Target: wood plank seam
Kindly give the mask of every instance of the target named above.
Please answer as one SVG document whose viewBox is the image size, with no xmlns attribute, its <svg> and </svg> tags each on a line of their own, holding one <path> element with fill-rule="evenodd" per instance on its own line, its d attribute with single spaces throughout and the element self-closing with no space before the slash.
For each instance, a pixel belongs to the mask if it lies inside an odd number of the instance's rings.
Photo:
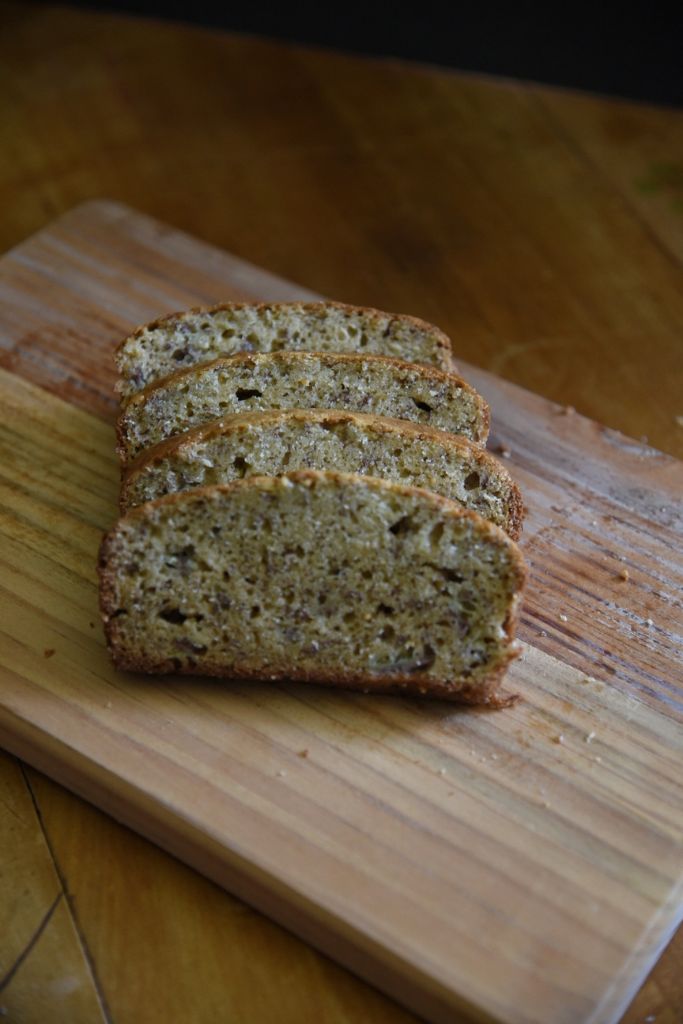
<svg viewBox="0 0 683 1024">
<path fill-rule="evenodd" d="M 6 989 L 28 958 L 43 934 L 56 910 L 58 905 L 64 894 L 62 889 L 56 896 L 26 944 L 0 981 L 0 994 Z"/>
<path fill-rule="evenodd" d="M 114 1020 L 110 1012 L 107 1001 L 98 976 L 93 956 L 81 927 L 75 907 L 69 891 L 68 886 L 57 857 L 44 820 L 39 803 L 27 772 L 26 764 L 19 760 L 19 766 L 36 814 L 37 820 L 58 880 L 61 890 L 45 918 L 38 931 L 42 931 L 49 921 L 49 917 L 53 914 L 61 898 L 63 897 L 89 971 L 102 1014 L 107 1024 L 114 1024 Z M 0 982 L 0 993 L 4 985 Z M 35 941 L 40 937 L 37 931 Z"/>
</svg>

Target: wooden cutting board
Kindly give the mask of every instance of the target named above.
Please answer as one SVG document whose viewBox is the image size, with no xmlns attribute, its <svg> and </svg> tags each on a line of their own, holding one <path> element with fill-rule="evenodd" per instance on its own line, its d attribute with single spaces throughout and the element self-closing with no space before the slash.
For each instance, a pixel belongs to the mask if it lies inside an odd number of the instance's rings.
<svg viewBox="0 0 683 1024">
<path fill-rule="evenodd" d="M 3 745 L 194 866 L 432 1021 L 447 1022 L 464 1009 L 480 1020 L 549 1024 L 616 1021 L 683 914 L 683 758 L 681 464 L 474 368 L 462 368 L 494 406 L 492 447 L 503 446 L 530 508 L 523 545 L 532 573 L 522 626 L 525 654 L 510 673 L 507 688 L 523 698 L 507 711 L 484 712 L 424 701 L 335 693 L 321 688 L 122 675 L 110 667 L 98 619 L 95 562 L 100 535 L 115 520 L 118 470 L 113 451 L 112 347 L 134 324 L 175 308 L 237 297 L 294 298 L 311 294 L 112 202 L 83 205 L 0 260 L 0 723 Z"/>
</svg>

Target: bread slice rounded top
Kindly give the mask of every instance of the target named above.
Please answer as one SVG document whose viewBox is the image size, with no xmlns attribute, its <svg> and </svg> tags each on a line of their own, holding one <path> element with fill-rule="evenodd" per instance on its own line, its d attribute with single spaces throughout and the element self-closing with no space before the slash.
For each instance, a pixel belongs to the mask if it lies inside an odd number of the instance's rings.
<svg viewBox="0 0 683 1024">
<path fill-rule="evenodd" d="M 168 439 L 143 452 L 128 468 L 122 481 L 121 511 L 173 492 L 260 475 L 276 476 L 299 469 L 336 470 L 383 478 L 432 490 L 473 510 L 503 528 L 515 540 L 520 534 L 524 513 L 522 498 L 507 469 L 492 455 L 465 438 L 411 422 L 340 410 L 304 410 L 294 409 L 244 413 L 213 421 Z"/>
<path fill-rule="evenodd" d="M 143 450 L 171 436 L 221 417 L 243 411 L 292 408 L 344 409 L 418 422 L 461 435 L 483 445 L 488 435 L 489 411 L 486 402 L 470 385 L 457 375 L 384 356 L 283 351 L 269 354 L 239 354 L 179 371 L 134 395 L 122 411 L 117 424 L 118 451 L 122 461 L 128 462 Z"/>
<path fill-rule="evenodd" d="M 257 477 L 167 496 L 132 509 L 104 538 L 100 552 L 101 606 L 108 643 L 119 668 L 151 672 L 185 672 L 236 678 L 300 679 L 373 690 L 401 690 L 481 703 L 491 701 L 507 665 L 517 652 L 513 638 L 526 573 L 518 547 L 502 530 L 477 515 L 430 491 L 354 474 L 302 470 L 279 477 Z"/>
<path fill-rule="evenodd" d="M 281 349 L 383 354 L 454 371 L 450 340 L 436 327 L 418 318 L 335 302 L 226 303 L 166 315 L 140 327 L 120 343 L 115 351 L 115 360 L 120 376 L 117 389 L 124 400 L 150 384 L 182 368 L 240 352 L 273 352 Z"/>
</svg>

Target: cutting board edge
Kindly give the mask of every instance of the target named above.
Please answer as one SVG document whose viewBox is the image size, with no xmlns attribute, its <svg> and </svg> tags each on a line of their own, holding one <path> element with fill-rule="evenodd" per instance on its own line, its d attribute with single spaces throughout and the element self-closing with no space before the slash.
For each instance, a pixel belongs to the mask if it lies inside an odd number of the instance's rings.
<svg viewBox="0 0 683 1024">
<path fill-rule="evenodd" d="M 113 819 L 148 840 L 312 946 L 397 1002 L 434 1024 L 452 1024 L 454 1011 L 476 1024 L 522 1024 L 521 1018 L 495 1015 L 415 967 L 411 961 L 389 951 L 381 942 L 368 938 L 360 927 L 354 928 L 337 915 L 317 905 L 314 900 L 211 837 L 196 824 L 175 813 L 175 820 L 183 827 L 173 830 L 166 819 L 174 813 L 130 783 L 121 780 L 105 767 L 26 720 L 0 707 L 0 746 L 10 754 L 27 763 Z M 683 869 L 669 899 L 643 929 L 643 937 L 586 1019 L 584 1024 L 617 1024 L 679 925 L 683 923 Z M 52 752 L 58 748 L 64 753 L 61 757 Z M 126 792 L 117 798 L 116 787 Z M 567 1018 L 557 1017 L 557 1024 Z"/>
<path fill-rule="evenodd" d="M 183 825 L 175 833 L 167 824 L 163 806 L 130 783 L 123 782 L 106 768 L 25 720 L 12 716 L 14 727 L 6 721 L 8 711 L 0 707 L 0 746 L 13 756 L 27 763 L 127 828 L 157 845 L 166 852 L 277 923 L 394 1000 L 434 1024 L 452 1024 L 454 1011 L 476 1024 L 519 1024 L 513 1020 L 491 1014 L 451 989 L 433 980 L 428 973 L 415 968 L 412 962 L 392 953 L 379 942 L 369 939 L 360 927 L 355 929 L 336 915 L 322 909 L 311 899 L 204 833 L 201 828 L 177 815 L 175 820 Z M 126 789 L 126 797 L 117 798 L 115 787 Z M 61 757 L 52 752 L 58 748 L 64 752 Z M 107 779 L 115 780 L 116 786 L 107 785 Z M 616 1019 L 603 1024 L 616 1024 Z"/>
<path fill-rule="evenodd" d="M 645 938 L 639 949 L 634 951 L 631 957 L 625 964 L 621 975 L 615 978 L 610 991 L 606 996 L 605 1003 L 609 1006 L 609 1000 L 614 998 L 614 1019 L 617 1024 L 621 1019 L 640 989 L 645 978 L 649 975 L 667 946 L 683 923 L 683 875 L 672 891 L 676 894 L 650 923 L 644 932 Z M 623 992 L 618 993 L 618 987 L 623 976 L 628 974 L 629 968 L 633 965 L 637 965 L 632 974 L 630 984 L 624 982 Z M 645 954 L 647 936 L 654 935 L 656 930 L 659 936 L 653 941 Z M 601 1024 L 601 1019 L 596 1016 L 603 1009 L 600 1005 L 596 1011 L 595 1024 Z"/>
<path fill-rule="evenodd" d="M 239 267 L 242 273 L 248 273 L 266 288 L 273 288 L 277 292 L 290 289 L 303 301 L 318 301 L 323 297 L 308 288 L 281 276 L 276 272 L 263 267 L 247 258 L 232 252 L 176 226 L 144 212 L 122 201 L 102 196 L 91 198 L 75 204 L 0 254 L 0 261 L 13 257 L 29 246 L 44 233 L 54 228 L 66 225 L 92 213 L 113 222 L 129 220 L 143 222 L 159 234 L 171 235 L 192 246 L 199 245 L 210 251 L 214 257 L 229 264 L 232 273 Z"/>
<path fill-rule="evenodd" d="M 15 255 L 35 241 L 40 235 L 54 227 L 75 221 L 91 212 L 121 221 L 126 220 L 142 221 L 152 230 L 171 235 L 194 247 L 199 245 L 214 257 L 230 264 L 232 272 L 239 267 L 253 275 L 266 289 L 274 288 L 278 294 L 283 290 L 288 293 L 286 297 L 273 298 L 272 301 L 323 301 L 326 297 L 306 287 L 281 276 L 275 271 L 262 267 L 246 258 L 228 251 L 215 244 L 136 209 L 122 201 L 105 197 L 98 197 L 79 202 L 0 255 L 0 262 Z M 641 453 L 647 452 L 649 464 L 679 465 L 683 472 L 683 461 L 672 454 L 652 447 L 618 430 L 582 414 L 576 413 L 570 418 L 576 422 L 582 421 L 596 429 L 596 441 L 608 451 L 617 447 L 621 449 L 620 455 L 633 458 L 635 469 L 643 469 L 638 462 Z M 508 389 L 512 389 L 518 398 L 543 403 L 556 412 L 562 410 L 552 399 L 467 361 L 459 360 L 467 373 L 471 370 L 485 380 L 498 383 Z M 159 311 L 155 316 L 178 311 L 168 309 Z M 605 436 L 612 439 L 608 449 Z M 557 416 L 560 421 L 569 418 Z M 334 301 L 348 301 L 342 298 Z"/>
</svg>

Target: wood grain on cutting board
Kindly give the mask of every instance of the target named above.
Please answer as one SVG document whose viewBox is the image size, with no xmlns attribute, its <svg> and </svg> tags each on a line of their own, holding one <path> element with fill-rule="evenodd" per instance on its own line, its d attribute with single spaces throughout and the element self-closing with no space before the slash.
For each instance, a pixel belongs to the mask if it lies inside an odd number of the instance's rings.
<svg viewBox="0 0 683 1024">
<path fill-rule="evenodd" d="M 495 406 L 494 436 L 511 450 L 513 468 L 531 506 L 525 545 L 533 570 L 523 634 L 531 646 L 509 679 L 525 699 L 507 714 L 487 715 L 398 700 L 340 696 L 301 687 L 233 687 L 119 676 L 109 667 L 96 619 L 94 561 L 99 535 L 114 517 L 117 473 L 112 444 L 109 351 L 132 324 L 169 309 L 237 294 L 271 298 L 306 294 L 113 204 L 89 204 L 11 253 L 0 265 L 3 360 L 12 373 L 3 375 L 3 659 L 5 682 L 0 703 L 4 741 L 14 750 L 243 895 L 422 1013 L 445 1021 L 458 1005 L 499 1020 L 614 1020 L 677 920 L 681 874 L 680 693 L 676 673 L 680 627 L 680 566 L 676 570 L 678 463 L 483 374 L 471 374 Z M 66 403 L 19 380 L 29 376 L 67 399 Z"/>
</svg>

